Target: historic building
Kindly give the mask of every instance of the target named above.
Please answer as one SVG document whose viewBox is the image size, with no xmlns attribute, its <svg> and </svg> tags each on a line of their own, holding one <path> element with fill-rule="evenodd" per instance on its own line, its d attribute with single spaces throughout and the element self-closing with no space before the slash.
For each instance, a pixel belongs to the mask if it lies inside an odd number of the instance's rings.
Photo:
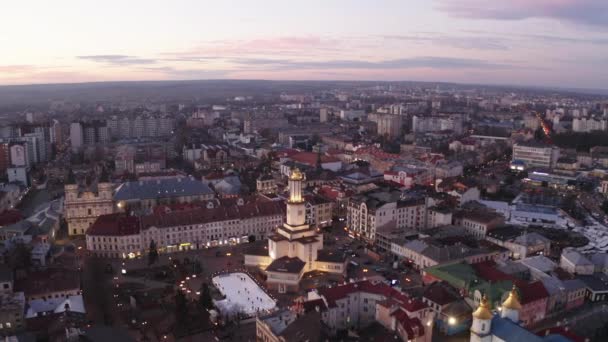
<svg viewBox="0 0 608 342">
<path fill-rule="evenodd" d="M 262 267 L 267 275 L 267 286 L 281 293 L 296 291 L 299 287 L 299 283 L 304 273 L 314 271 L 321 271 L 345 275 L 346 269 L 346 259 L 341 255 L 323 252 L 323 235 L 317 232 L 317 230 L 306 223 L 306 202 L 302 193 L 302 184 L 304 180 L 304 175 L 297 168 L 292 171 L 288 183 L 290 197 L 287 203 L 286 222 L 276 230 L 276 233 L 269 237 L 267 249 L 260 251 L 251 251 L 245 255 L 245 265 Z"/>
<path fill-rule="evenodd" d="M 121 213 L 100 216 L 86 233 L 87 250 L 96 256 L 112 258 L 132 258 L 146 253 L 153 240 L 160 254 L 185 250 L 198 249 L 265 239 L 284 219 L 283 206 L 278 202 L 263 200 L 257 197 L 249 198 L 216 199 L 205 202 L 199 205 L 185 203 L 158 207 L 153 214 L 142 216 L 131 216 Z"/>
<path fill-rule="evenodd" d="M 101 215 L 112 213 L 114 209 L 113 200 L 113 184 L 105 182 L 99 182 L 95 188 L 82 188 L 76 184 L 66 184 L 64 188 L 65 190 L 65 216 L 68 226 L 69 235 L 81 235 L 85 234 L 87 230 L 95 221 Z"/>
<path fill-rule="evenodd" d="M 470 342 L 523 341 L 532 342 L 553 341 L 572 341 L 564 336 L 553 334 L 549 334 L 541 337 L 521 326 L 520 316 L 520 312 L 522 308 L 516 288 L 514 287 L 497 312 L 491 311 L 491 306 L 486 296 L 484 295 L 478 307 L 472 314 L 473 320 L 470 331 Z"/>
</svg>

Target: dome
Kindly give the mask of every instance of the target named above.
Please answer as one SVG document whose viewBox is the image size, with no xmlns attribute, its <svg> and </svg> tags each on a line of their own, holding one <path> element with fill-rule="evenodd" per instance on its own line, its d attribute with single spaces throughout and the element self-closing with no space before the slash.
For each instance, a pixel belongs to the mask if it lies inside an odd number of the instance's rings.
<svg viewBox="0 0 608 342">
<path fill-rule="evenodd" d="M 294 168 L 291 173 L 290 178 L 290 180 L 300 181 L 303 180 L 303 175 L 301 171 L 297 168 Z"/>
<path fill-rule="evenodd" d="M 519 296 L 517 293 L 515 285 L 514 285 L 507 298 L 502 304 L 502 307 L 506 309 L 519 310 L 521 309 L 521 305 L 519 300 Z"/>
<path fill-rule="evenodd" d="M 489 320 L 492 319 L 492 313 L 491 313 L 489 304 L 486 296 L 484 295 L 478 307 L 473 313 L 473 317 L 479 319 L 485 320 Z"/>
</svg>

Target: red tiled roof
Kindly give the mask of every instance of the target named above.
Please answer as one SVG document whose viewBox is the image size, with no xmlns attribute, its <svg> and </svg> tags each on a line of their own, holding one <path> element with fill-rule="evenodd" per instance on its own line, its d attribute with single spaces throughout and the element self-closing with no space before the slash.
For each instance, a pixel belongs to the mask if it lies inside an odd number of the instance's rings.
<svg viewBox="0 0 608 342">
<path fill-rule="evenodd" d="M 442 306 L 453 302 L 459 299 L 454 293 L 448 290 L 448 285 L 445 283 L 437 282 L 428 286 L 424 291 L 423 296 L 433 302 Z"/>
<path fill-rule="evenodd" d="M 0 226 L 4 226 L 13 224 L 18 222 L 24 219 L 23 215 L 18 210 L 10 209 L 6 210 L 0 214 Z"/>
<path fill-rule="evenodd" d="M 492 283 L 506 280 L 510 280 L 512 281 L 517 279 L 510 275 L 498 270 L 495 263 L 491 261 L 486 261 L 479 263 L 473 264 L 471 265 L 474 269 L 478 277 L 479 277 L 487 281 Z"/>
<path fill-rule="evenodd" d="M 284 213 L 285 207 L 282 202 L 257 200 L 250 202 L 246 202 L 242 205 L 235 205 L 223 204 L 210 209 L 206 208 L 198 208 L 191 210 L 177 211 L 164 214 L 152 214 L 141 218 L 142 226 L 145 229 L 152 226 L 159 227 L 171 227 L 180 225 L 197 224 L 220 221 L 243 219 L 258 217 L 281 215 Z"/>
<path fill-rule="evenodd" d="M 80 289 L 80 277 L 78 273 L 70 270 L 62 269 L 46 269 L 46 270 L 29 273 L 27 277 L 17 281 L 15 285 L 16 290 L 25 292 L 26 297 L 36 296 L 48 294 L 54 292 L 59 292 Z"/>
<path fill-rule="evenodd" d="M 140 230 L 140 219 L 136 216 L 130 216 L 123 213 L 115 213 L 113 214 L 108 214 L 99 216 L 87 231 L 87 235 L 100 236 L 120 236 L 138 234 Z"/>
<path fill-rule="evenodd" d="M 311 166 L 315 166 L 318 158 L 318 154 L 314 152 L 300 152 L 290 156 L 289 158 L 294 161 Z M 321 163 L 339 162 L 339 159 L 329 156 L 321 155 Z"/>
<path fill-rule="evenodd" d="M 405 311 L 399 309 L 394 312 L 390 315 L 394 316 L 398 324 L 400 324 L 407 333 L 408 338 L 413 338 L 417 337 L 424 336 L 424 328 L 422 324 L 418 318 L 410 318 Z M 414 332 L 414 328 L 417 328 L 417 333 Z"/>
<path fill-rule="evenodd" d="M 326 299 L 329 307 L 336 307 L 336 301 L 345 298 L 352 293 L 361 292 L 370 293 L 384 296 L 387 299 L 395 300 L 399 305 L 409 312 L 415 312 L 428 306 L 421 301 L 413 298 L 383 283 L 373 284 L 368 281 L 359 281 L 361 282 L 350 283 L 330 288 L 328 287 L 319 289 L 319 294 Z"/>
<path fill-rule="evenodd" d="M 364 148 L 356 149 L 355 154 L 359 155 L 363 155 L 368 154 L 373 156 L 377 158 L 390 159 L 396 159 L 400 158 L 400 154 L 389 153 L 382 151 L 382 150 L 375 147 L 368 147 Z"/>
<path fill-rule="evenodd" d="M 562 327 L 552 327 L 554 328 L 545 329 L 537 333 L 537 335 L 542 337 L 545 336 L 553 334 L 561 335 L 573 341 L 574 342 L 583 342 L 587 340 L 583 337 L 579 336 L 575 334 L 571 331 L 566 328 Z"/>
<path fill-rule="evenodd" d="M 542 282 L 540 281 L 529 283 L 519 281 L 516 282 L 517 288 L 521 298 L 520 302 L 523 305 L 550 297 L 548 293 Z"/>
</svg>

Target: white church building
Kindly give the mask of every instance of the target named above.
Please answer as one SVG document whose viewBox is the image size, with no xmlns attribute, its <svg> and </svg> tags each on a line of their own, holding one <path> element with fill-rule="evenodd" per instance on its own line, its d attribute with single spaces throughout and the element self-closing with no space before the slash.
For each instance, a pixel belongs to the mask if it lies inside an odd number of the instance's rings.
<svg viewBox="0 0 608 342">
<path fill-rule="evenodd" d="M 524 342 L 572 342 L 570 339 L 558 334 L 550 334 L 543 336 L 539 336 L 520 325 L 519 314 L 521 307 L 516 287 L 514 287 L 507 298 L 498 309 L 498 312 L 492 312 L 486 296 L 484 295 L 479 306 L 473 313 L 473 320 L 470 331 L 470 342 L 507 342 L 511 341 Z"/>
</svg>

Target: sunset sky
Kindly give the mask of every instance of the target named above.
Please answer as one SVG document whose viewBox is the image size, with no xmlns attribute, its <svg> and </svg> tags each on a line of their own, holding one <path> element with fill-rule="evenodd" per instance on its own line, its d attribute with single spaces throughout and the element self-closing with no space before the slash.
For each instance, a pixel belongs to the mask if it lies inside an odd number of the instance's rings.
<svg viewBox="0 0 608 342">
<path fill-rule="evenodd" d="M 547 86 L 574 88 L 608 88 L 608 0 L 334 0 L 233 1 L 175 0 L 170 1 L 150 0 L 69 0 L 41 1 L 21 0 L 3 4 L 0 14 L 0 84 L 16 84 L 129 80 L 239 79 L 348 80 L 407 80 Z"/>
</svg>

